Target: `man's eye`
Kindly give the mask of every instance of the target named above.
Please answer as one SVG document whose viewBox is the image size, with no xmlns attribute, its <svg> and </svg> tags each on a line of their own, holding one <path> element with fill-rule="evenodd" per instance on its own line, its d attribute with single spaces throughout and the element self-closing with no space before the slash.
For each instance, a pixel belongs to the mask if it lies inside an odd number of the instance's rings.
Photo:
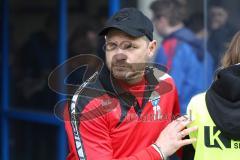
<svg viewBox="0 0 240 160">
<path fill-rule="evenodd" d="M 124 49 L 128 49 L 132 48 L 132 44 L 124 44 L 123 47 Z"/>
<path fill-rule="evenodd" d="M 137 46 L 132 44 L 131 48 L 132 47 L 133 48 L 139 48 Z"/>
<path fill-rule="evenodd" d="M 113 49 L 117 46 L 115 43 L 107 43 L 106 46 L 107 51 L 108 50 L 112 50 Z"/>
<path fill-rule="evenodd" d="M 128 49 L 135 48 L 133 44 L 130 42 L 123 42 L 120 47 L 120 48 L 124 49 Z"/>
<path fill-rule="evenodd" d="M 109 47 L 113 47 L 117 45 L 114 43 L 107 43 L 108 48 Z"/>
</svg>

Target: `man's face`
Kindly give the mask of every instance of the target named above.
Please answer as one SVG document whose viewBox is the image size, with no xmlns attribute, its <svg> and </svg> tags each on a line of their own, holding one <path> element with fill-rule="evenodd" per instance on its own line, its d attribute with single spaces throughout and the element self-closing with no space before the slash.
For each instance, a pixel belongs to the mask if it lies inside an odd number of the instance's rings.
<svg viewBox="0 0 240 160">
<path fill-rule="evenodd" d="M 106 54 L 106 63 L 113 76 L 117 79 L 120 79 L 125 81 L 128 83 L 133 83 L 137 81 L 142 78 L 146 65 L 146 64 L 153 55 L 154 52 L 156 47 L 156 42 L 154 41 L 150 42 L 144 37 L 136 38 L 132 37 L 121 31 L 113 29 L 109 31 L 106 37 L 106 42 L 105 46 Z"/>
<path fill-rule="evenodd" d="M 220 28 L 221 27 L 226 23 L 228 16 L 227 11 L 220 7 L 212 7 L 210 11 L 210 17 L 211 23 L 210 21 L 211 28 L 215 30 L 216 29 Z"/>
<path fill-rule="evenodd" d="M 152 20 L 157 31 L 159 35 L 164 37 L 167 36 L 168 32 L 167 34 L 168 23 L 166 18 L 162 16 L 156 16 L 156 14 L 153 18 L 153 20 Z"/>
</svg>

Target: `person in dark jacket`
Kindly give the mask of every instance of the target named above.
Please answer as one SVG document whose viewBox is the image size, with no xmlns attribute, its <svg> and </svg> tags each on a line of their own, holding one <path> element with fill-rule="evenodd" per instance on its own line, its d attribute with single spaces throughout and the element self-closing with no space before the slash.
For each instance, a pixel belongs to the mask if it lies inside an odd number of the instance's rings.
<svg viewBox="0 0 240 160">
<path fill-rule="evenodd" d="M 217 0 L 219 1 L 213 1 L 210 7 L 209 12 L 209 31 L 208 48 L 213 58 L 214 62 L 214 69 L 218 68 L 221 62 L 220 61 L 227 48 L 228 43 L 229 43 L 234 35 L 237 31 L 236 27 L 234 25 L 230 24 L 228 20 L 230 15 L 226 7 L 223 6 L 221 1 Z"/>
</svg>

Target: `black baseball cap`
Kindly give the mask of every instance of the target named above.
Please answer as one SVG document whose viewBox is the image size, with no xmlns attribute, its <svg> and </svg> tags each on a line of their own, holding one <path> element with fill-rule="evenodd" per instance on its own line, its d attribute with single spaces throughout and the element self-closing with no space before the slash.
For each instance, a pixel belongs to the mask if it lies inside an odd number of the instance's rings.
<svg viewBox="0 0 240 160">
<path fill-rule="evenodd" d="M 130 35 L 130 36 L 137 37 L 146 36 L 151 42 L 153 39 L 153 25 L 150 19 L 147 17 L 140 11 L 135 8 L 123 8 L 112 16 L 107 22 L 104 27 L 99 33 L 99 35 L 106 35 L 109 30 L 109 29 L 113 28 L 118 29 Z"/>
</svg>

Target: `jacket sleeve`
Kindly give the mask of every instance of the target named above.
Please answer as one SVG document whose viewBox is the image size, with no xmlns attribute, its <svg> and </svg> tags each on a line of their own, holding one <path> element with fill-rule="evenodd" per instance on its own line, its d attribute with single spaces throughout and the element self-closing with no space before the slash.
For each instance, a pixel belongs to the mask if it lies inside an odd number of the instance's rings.
<svg viewBox="0 0 240 160">
<path fill-rule="evenodd" d="M 78 149 L 83 149 L 84 155 L 84 157 L 80 159 L 95 160 L 161 160 L 159 153 L 151 146 L 148 147 L 128 157 L 123 157 L 118 159 L 114 159 L 113 156 L 113 151 L 111 143 L 111 137 L 110 139 L 108 124 L 105 118 L 107 117 L 103 116 L 99 117 L 89 120 L 83 121 L 80 122 L 80 128 L 79 126 L 80 133 L 80 137 L 81 147 L 77 149 L 74 139 L 74 133 L 72 128 L 71 123 L 69 120 L 68 107 L 66 107 L 65 112 L 65 128 L 67 133 L 69 145 L 69 150 L 70 152 L 67 158 L 67 160 L 80 160 L 77 153 Z"/>
</svg>

